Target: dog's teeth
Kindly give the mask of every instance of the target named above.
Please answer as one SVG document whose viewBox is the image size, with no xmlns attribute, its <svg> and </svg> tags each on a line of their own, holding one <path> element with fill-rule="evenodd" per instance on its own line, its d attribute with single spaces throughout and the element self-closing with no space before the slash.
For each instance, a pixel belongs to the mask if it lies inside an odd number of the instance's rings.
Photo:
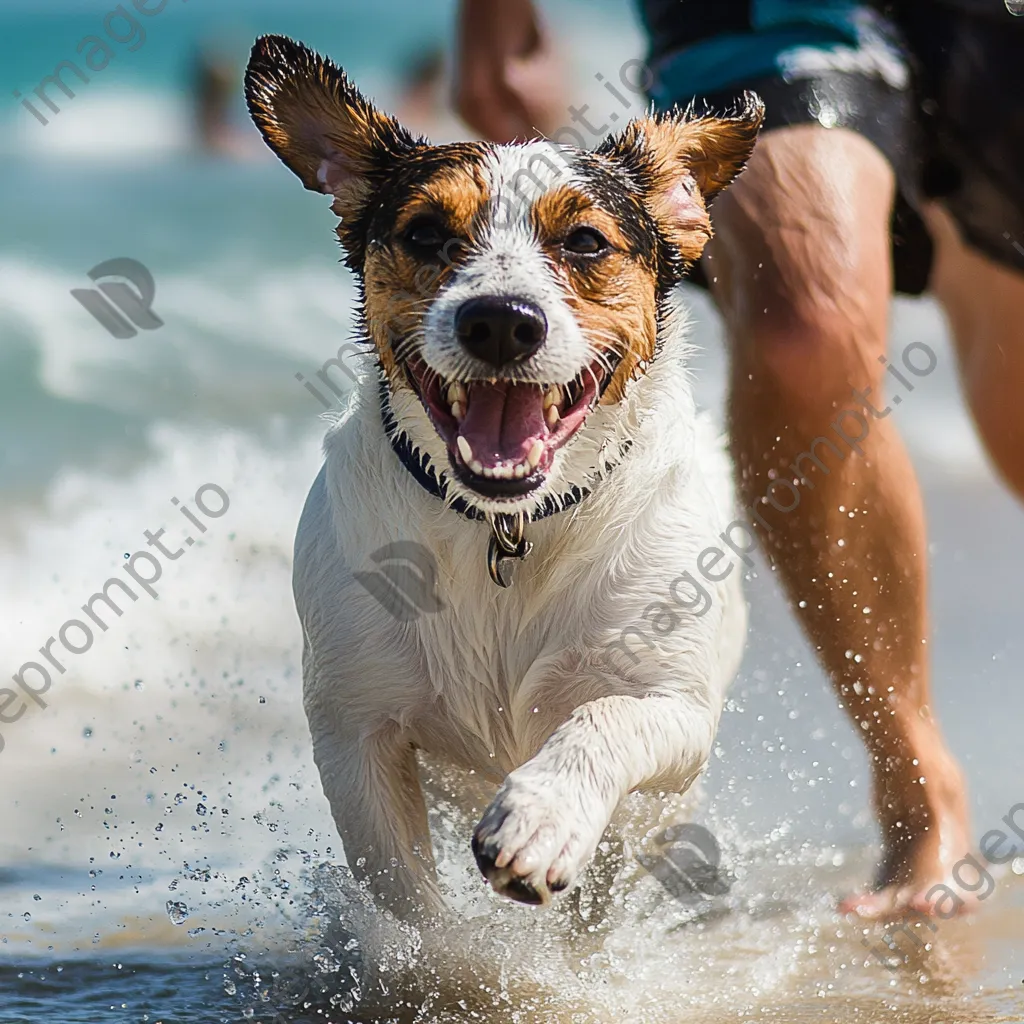
<svg viewBox="0 0 1024 1024">
<path fill-rule="evenodd" d="M 544 451 L 544 443 L 538 438 L 533 443 L 527 457 L 527 462 L 529 463 L 531 470 L 536 468 L 539 463 Z"/>
<path fill-rule="evenodd" d="M 554 428 L 560 419 L 559 411 L 556 405 L 550 405 L 545 412 L 545 418 L 549 428 Z"/>
<path fill-rule="evenodd" d="M 458 423 L 462 421 L 465 415 L 465 409 L 462 403 L 456 401 L 451 403 L 451 413 Z"/>
<path fill-rule="evenodd" d="M 526 462 L 521 462 L 514 467 L 514 477 L 520 479 L 526 476 L 530 471 L 530 465 Z"/>
<path fill-rule="evenodd" d="M 473 454 L 471 446 L 464 436 L 459 435 L 457 439 L 457 444 L 459 452 L 464 462 L 467 466 L 471 464 L 473 460 Z"/>
<path fill-rule="evenodd" d="M 515 468 L 511 465 L 504 462 L 492 467 L 480 467 L 479 474 L 487 478 L 502 479 L 512 479 L 515 475 Z M 473 472 L 478 472 L 475 468 Z"/>
<path fill-rule="evenodd" d="M 467 395 L 465 387 L 459 382 L 453 382 L 448 385 L 446 395 L 447 401 L 450 406 L 454 407 L 457 403 L 463 406 L 467 405 Z"/>
<path fill-rule="evenodd" d="M 544 396 L 543 403 L 543 407 L 545 411 L 554 406 L 561 403 L 562 397 L 562 389 L 557 383 L 549 387 Z"/>
<path fill-rule="evenodd" d="M 486 475 L 482 463 L 475 459 L 468 463 L 468 465 L 472 472 L 478 475 Z"/>
</svg>

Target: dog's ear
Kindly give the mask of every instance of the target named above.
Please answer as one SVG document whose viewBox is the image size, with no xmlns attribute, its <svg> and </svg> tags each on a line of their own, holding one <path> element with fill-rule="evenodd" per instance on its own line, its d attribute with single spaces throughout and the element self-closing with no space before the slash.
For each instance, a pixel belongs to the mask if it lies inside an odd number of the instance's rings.
<svg viewBox="0 0 1024 1024">
<path fill-rule="evenodd" d="M 355 217 L 398 158 L 421 146 L 395 119 L 377 110 L 352 84 L 342 69 L 299 43 L 282 36 L 263 36 L 255 42 L 245 74 L 245 93 L 250 115 L 273 152 L 300 178 L 307 189 L 335 195 L 334 209 L 345 221 Z"/>
<path fill-rule="evenodd" d="M 598 153 L 619 160 L 635 175 L 644 190 L 647 206 L 665 234 L 689 263 L 697 260 L 712 232 L 706 207 L 711 199 L 729 184 L 742 169 L 752 152 L 764 115 L 764 104 L 756 94 L 747 92 L 738 111 L 731 117 L 694 116 L 678 108 L 632 121 L 619 133 L 606 139 L 598 149 Z"/>
</svg>

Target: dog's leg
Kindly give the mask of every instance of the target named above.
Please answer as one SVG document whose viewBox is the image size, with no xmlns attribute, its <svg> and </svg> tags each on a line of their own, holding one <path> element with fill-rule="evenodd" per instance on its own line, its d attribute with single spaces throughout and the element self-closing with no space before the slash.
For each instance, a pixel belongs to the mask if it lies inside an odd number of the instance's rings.
<svg viewBox="0 0 1024 1024">
<path fill-rule="evenodd" d="M 413 747 L 396 730 L 385 729 L 369 736 L 340 736 L 334 732 L 314 734 L 314 758 L 344 847 L 348 865 L 357 879 L 366 882 L 378 900 L 402 919 L 442 913 L 444 906 L 437 884 L 425 805 Z"/>
<path fill-rule="evenodd" d="M 474 832 L 473 847 L 477 863 L 495 890 L 526 903 L 547 903 L 553 894 L 569 888 L 593 854 L 620 799 L 635 788 L 685 792 L 702 769 L 710 753 L 717 717 L 708 705 L 690 694 L 645 697 L 608 696 L 583 704 L 545 742 L 536 756 L 508 776 Z"/>
</svg>

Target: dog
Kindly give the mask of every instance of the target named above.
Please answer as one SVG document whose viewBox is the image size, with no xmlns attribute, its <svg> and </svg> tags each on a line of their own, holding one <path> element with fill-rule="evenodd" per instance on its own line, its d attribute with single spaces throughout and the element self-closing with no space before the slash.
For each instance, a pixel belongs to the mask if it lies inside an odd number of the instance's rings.
<svg viewBox="0 0 1024 1024">
<path fill-rule="evenodd" d="M 400 917 L 443 912 L 416 751 L 499 785 L 471 838 L 476 861 L 494 891 L 521 902 L 544 905 L 577 883 L 623 797 L 633 791 L 685 793 L 707 764 L 726 692 L 742 656 L 747 618 L 738 571 L 709 584 L 710 606 L 689 613 L 679 578 L 734 518 L 730 465 L 719 436 L 693 406 L 684 323 L 672 292 L 712 235 L 707 205 L 742 169 L 756 141 L 764 105 L 749 93 L 732 117 L 678 111 L 639 118 L 589 152 L 538 140 L 501 146 L 472 141 L 432 147 L 366 100 L 337 65 L 286 37 L 257 40 L 245 75 L 248 108 L 266 143 L 309 189 L 331 196 L 340 242 L 360 289 L 361 376 L 325 439 L 325 460 L 302 513 L 295 544 L 294 595 L 304 635 L 304 701 L 316 765 L 353 874 Z M 359 579 L 381 549 L 399 551 L 424 552 L 432 605 L 421 615 L 389 615 Z M 628 649 L 612 649 L 625 628 L 643 622 L 657 634 Z M 670 592 L 677 608 L 657 599 Z"/>
</svg>

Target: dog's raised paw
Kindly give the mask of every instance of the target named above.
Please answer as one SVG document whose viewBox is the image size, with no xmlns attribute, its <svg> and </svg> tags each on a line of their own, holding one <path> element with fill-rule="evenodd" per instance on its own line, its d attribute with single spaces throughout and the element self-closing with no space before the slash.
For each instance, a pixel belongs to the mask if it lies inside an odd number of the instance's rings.
<svg viewBox="0 0 1024 1024">
<path fill-rule="evenodd" d="M 580 870 L 589 858 L 604 827 L 604 821 L 595 829 L 583 821 L 582 809 L 559 793 L 559 788 L 516 784 L 509 778 L 487 810 L 474 832 L 472 846 L 477 865 L 494 890 L 511 899 L 527 904 L 547 905 L 553 896 L 573 885 Z"/>
</svg>

